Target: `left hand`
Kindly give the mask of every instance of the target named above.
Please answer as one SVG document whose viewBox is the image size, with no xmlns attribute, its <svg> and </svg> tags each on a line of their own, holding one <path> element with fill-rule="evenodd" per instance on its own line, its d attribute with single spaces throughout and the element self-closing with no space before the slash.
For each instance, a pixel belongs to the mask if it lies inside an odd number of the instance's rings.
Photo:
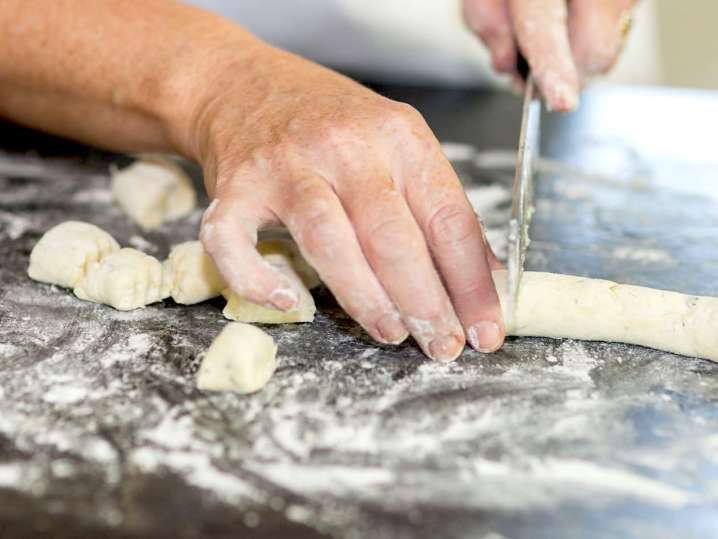
<svg viewBox="0 0 718 539">
<path fill-rule="evenodd" d="M 580 88 L 585 77 L 608 71 L 618 59 L 630 22 L 630 11 L 637 0 L 493 0 L 463 0 L 464 17 L 469 26 L 489 48 L 496 71 L 519 76 L 516 72 L 517 44 L 527 60 L 549 108 L 564 112 L 575 109 L 578 104 Z"/>
</svg>

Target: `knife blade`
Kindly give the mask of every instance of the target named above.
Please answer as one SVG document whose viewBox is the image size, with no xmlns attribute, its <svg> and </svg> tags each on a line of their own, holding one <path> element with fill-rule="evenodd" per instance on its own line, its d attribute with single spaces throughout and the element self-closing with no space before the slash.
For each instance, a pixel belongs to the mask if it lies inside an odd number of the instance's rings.
<svg viewBox="0 0 718 539">
<path fill-rule="evenodd" d="M 533 181 L 536 159 L 538 155 L 540 142 L 540 126 L 541 104 L 537 98 L 532 75 L 529 71 L 526 78 L 521 125 L 517 155 L 516 168 L 512 197 L 511 217 L 509 222 L 508 245 L 508 279 L 509 297 L 507 331 L 515 326 L 515 314 L 527 247 L 530 243 L 528 231 L 533 211 Z"/>
</svg>

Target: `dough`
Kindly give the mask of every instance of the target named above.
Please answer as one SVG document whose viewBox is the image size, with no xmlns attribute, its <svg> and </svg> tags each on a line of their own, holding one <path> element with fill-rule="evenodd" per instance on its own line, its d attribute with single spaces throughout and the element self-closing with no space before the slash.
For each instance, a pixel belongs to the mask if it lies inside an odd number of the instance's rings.
<svg viewBox="0 0 718 539">
<path fill-rule="evenodd" d="M 86 274 L 78 283 L 74 290 L 75 295 L 81 299 L 109 305 L 119 310 L 132 310 L 164 299 L 169 296 L 169 284 L 164 277 L 164 271 L 161 263 L 153 257 L 131 248 L 124 248 L 90 265 Z"/>
<path fill-rule="evenodd" d="M 164 266 L 170 286 L 170 295 L 177 303 L 187 305 L 201 302 L 219 296 L 226 285 L 217 270 L 209 255 L 205 252 L 200 241 L 190 241 L 173 246 Z"/>
<path fill-rule="evenodd" d="M 266 384 L 276 369 L 276 355 L 277 347 L 272 337 L 257 327 L 242 323 L 229 323 L 214 340 L 208 350 L 199 369 L 196 381 L 200 390 L 233 391 L 243 394 L 256 392 Z"/>
<path fill-rule="evenodd" d="M 286 312 L 268 308 L 248 301 L 240 297 L 229 289 L 225 289 L 222 293 L 228 301 L 223 313 L 226 318 L 241 322 L 250 322 L 272 324 L 303 322 L 312 322 L 316 311 L 315 303 L 310 292 L 303 284 L 299 276 L 287 262 L 279 263 L 270 257 L 266 259 L 275 267 L 286 275 L 295 285 L 300 294 L 298 305 L 295 310 Z"/>
<path fill-rule="evenodd" d="M 113 197 L 128 216 L 145 230 L 159 227 L 163 222 L 181 217 L 191 212 L 196 207 L 196 195 L 190 179 L 180 166 L 168 159 L 153 156 L 144 158 L 121 170 L 111 167 Z"/>
<path fill-rule="evenodd" d="M 257 249 L 262 256 L 273 264 L 278 265 L 291 265 L 306 287 L 311 290 L 321 285 L 321 281 L 317 273 L 302 256 L 296 244 L 290 239 L 267 239 L 258 241 Z"/>
<path fill-rule="evenodd" d="M 507 271 L 494 271 L 493 277 L 497 287 L 509 335 L 550 337 L 621 342 L 649 347 L 679 354 L 718 361 L 718 298 L 685 295 L 678 293 L 616 283 L 604 280 L 537 272 L 525 272 L 522 278 L 514 321 L 507 312 L 508 282 Z"/>
<path fill-rule="evenodd" d="M 109 234 L 92 224 L 76 221 L 66 221 L 52 228 L 45 233 L 35 246 L 30 255 L 28 274 L 32 279 L 69 288 L 73 288 L 85 274 L 89 266 L 110 254 L 119 250 L 119 245 Z"/>
</svg>

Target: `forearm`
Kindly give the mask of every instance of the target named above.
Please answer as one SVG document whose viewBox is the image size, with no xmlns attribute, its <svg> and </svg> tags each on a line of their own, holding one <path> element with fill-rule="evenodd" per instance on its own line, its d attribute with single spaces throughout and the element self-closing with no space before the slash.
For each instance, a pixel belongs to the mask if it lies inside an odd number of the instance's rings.
<svg viewBox="0 0 718 539">
<path fill-rule="evenodd" d="M 183 130 L 194 110 L 202 84 L 211 84 L 213 55 L 225 57 L 229 48 L 239 64 L 249 63 L 256 50 L 269 48 L 233 24 L 206 12 L 165 0 L 134 1 L 130 0 L 6 0 L 0 16 L 0 115 L 26 125 L 107 148 L 125 151 L 175 151 L 191 153 Z"/>
</svg>

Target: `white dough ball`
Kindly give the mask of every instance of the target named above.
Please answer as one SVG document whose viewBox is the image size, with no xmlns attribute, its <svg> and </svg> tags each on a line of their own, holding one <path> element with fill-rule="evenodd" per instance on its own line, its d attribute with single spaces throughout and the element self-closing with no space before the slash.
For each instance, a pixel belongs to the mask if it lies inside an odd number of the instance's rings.
<svg viewBox="0 0 718 539">
<path fill-rule="evenodd" d="M 155 258 L 132 248 L 124 248 L 98 261 L 91 264 L 86 274 L 78 283 L 74 290 L 75 295 L 81 299 L 109 305 L 119 310 L 130 310 L 142 307 L 149 304 L 160 301 L 169 296 L 169 284 L 164 277 L 163 265 Z"/>
<path fill-rule="evenodd" d="M 229 323 L 213 341 L 204 358 L 197 375 L 197 387 L 202 390 L 231 391 L 246 394 L 258 391 L 268 382 L 276 368 L 276 357 L 277 347 L 272 337 L 257 327 L 241 323 Z"/>
<path fill-rule="evenodd" d="M 119 250 L 119 245 L 110 235 L 95 225 L 76 221 L 66 221 L 48 230 L 34 247 L 30 255 L 28 274 L 33 280 L 54 284 L 68 288 L 74 288 L 77 283 L 85 274 L 89 266 L 110 254 Z"/>
<path fill-rule="evenodd" d="M 180 166 L 170 160 L 152 156 L 144 158 L 121 170 L 111 167 L 113 197 L 125 213 L 142 228 L 147 230 L 159 227 L 163 222 L 181 217 L 190 213 L 196 206 L 196 194 L 190 179 Z"/>
<path fill-rule="evenodd" d="M 211 258 L 205 251 L 200 241 L 190 241 L 173 246 L 168 258 L 164 264 L 170 286 L 170 293 L 173 299 L 178 303 L 187 305 L 201 302 L 219 296 L 226 285 L 216 268 Z"/>
</svg>

